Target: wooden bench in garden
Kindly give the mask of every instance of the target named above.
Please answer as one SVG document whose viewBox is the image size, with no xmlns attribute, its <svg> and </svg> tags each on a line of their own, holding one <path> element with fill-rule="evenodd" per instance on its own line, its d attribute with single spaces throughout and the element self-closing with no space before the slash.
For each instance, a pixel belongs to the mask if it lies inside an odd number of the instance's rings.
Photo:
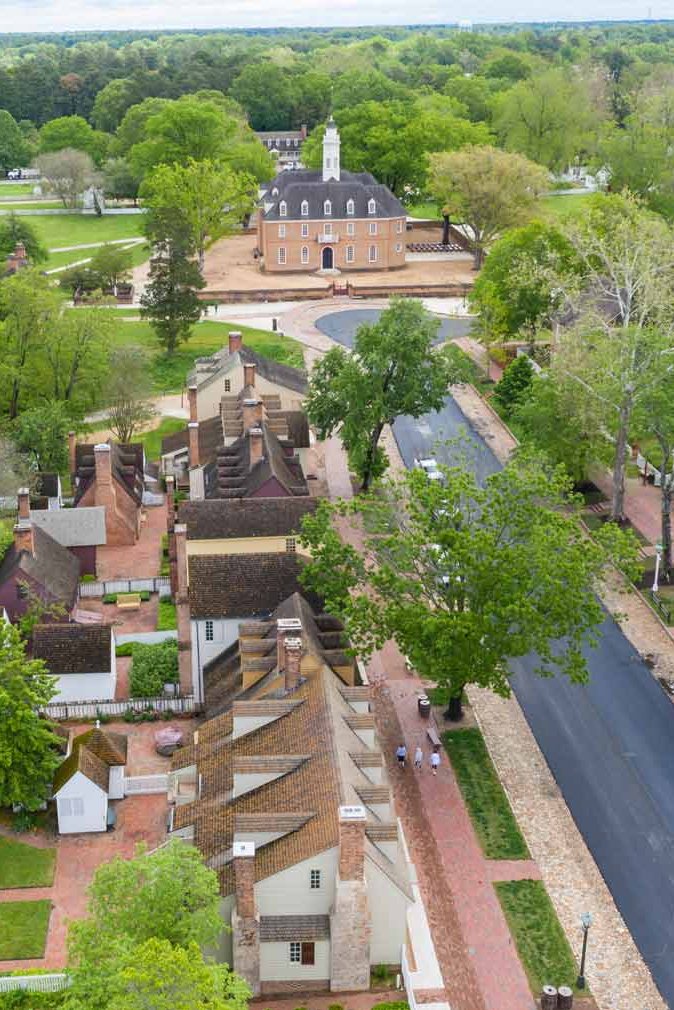
<svg viewBox="0 0 674 1010">
<path fill-rule="evenodd" d="M 427 730 L 427 735 L 433 747 L 437 749 L 441 748 L 441 741 L 439 736 L 436 730 L 430 725 Z"/>
<path fill-rule="evenodd" d="M 141 601 L 141 597 L 139 593 L 131 593 L 118 595 L 117 600 L 117 608 L 121 610 L 136 610 L 140 608 Z"/>
</svg>

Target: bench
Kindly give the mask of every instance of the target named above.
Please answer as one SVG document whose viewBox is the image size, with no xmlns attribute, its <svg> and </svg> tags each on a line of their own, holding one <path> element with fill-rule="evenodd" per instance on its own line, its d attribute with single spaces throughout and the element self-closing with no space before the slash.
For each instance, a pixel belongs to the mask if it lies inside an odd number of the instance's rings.
<svg viewBox="0 0 674 1010">
<path fill-rule="evenodd" d="M 441 741 L 439 736 L 437 732 L 433 727 L 429 726 L 427 730 L 427 735 L 433 747 L 439 749 L 441 746 Z"/>
<path fill-rule="evenodd" d="M 136 610 L 140 608 L 141 600 L 140 593 L 130 593 L 128 594 L 120 594 L 117 598 L 117 608 L 121 610 Z"/>
</svg>

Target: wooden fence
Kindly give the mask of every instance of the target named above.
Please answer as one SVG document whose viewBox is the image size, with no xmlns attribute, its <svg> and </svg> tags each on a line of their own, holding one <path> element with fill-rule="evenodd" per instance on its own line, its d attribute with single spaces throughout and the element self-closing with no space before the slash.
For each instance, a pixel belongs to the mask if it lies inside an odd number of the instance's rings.
<svg viewBox="0 0 674 1010">
<path fill-rule="evenodd" d="M 67 702 L 52 702 L 42 707 L 41 711 L 51 719 L 57 721 L 94 719 L 100 716 L 123 717 L 127 711 L 140 712 L 150 710 L 158 712 L 170 712 L 175 715 L 196 714 L 202 711 L 203 705 L 195 700 L 193 696 L 177 696 L 174 697 L 137 698 L 119 701 L 98 701 L 65 703 Z"/>
<path fill-rule="evenodd" d="M 81 582 L 79 586 L 79 598 L 94 597 L 101 597 L 107 594 L 148 591 L 169 594 L 171 590 L 170 578 L 162 576 L 144 579 L 121 579 L 98 582 Z"/>
<path fill-rule="evenodd" d="M 66 973 L 47 973 L 41 974 L 0 977 L 0 993 L 22 990 L 34 992 L 58 992 L 67 988 L 70 984 L 70 979 Z"/>
</svg>

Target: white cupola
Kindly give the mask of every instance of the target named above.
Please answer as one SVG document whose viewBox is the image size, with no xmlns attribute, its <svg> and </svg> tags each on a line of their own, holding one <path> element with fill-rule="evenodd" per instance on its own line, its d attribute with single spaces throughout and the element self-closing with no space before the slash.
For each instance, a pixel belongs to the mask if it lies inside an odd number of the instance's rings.
<svg viewBox="0 0 674 1010">
<path fill-rule="evenodd" d="M 328 181 L 332 179 L 340 181 L 340 138 L 335 121 L 331 115 L 325 130 L 323 142 L 323 181 Z"/>
</svg>

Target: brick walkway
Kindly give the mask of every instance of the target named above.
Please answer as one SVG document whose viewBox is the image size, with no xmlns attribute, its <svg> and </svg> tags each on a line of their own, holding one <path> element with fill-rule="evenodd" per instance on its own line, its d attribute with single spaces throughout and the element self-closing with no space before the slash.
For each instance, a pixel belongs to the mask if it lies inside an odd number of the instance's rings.
<svg viewBox="0 0 674 1010">
<path fill-rule="evenodd" d="M 660 489 L 648 484 L 644 485 L 641 479 L 627 477 L 625 483 L 625 498 L 624 507 L 625 515 L 636 529 L 653 544 L 661 540 L 661 498 Z M 606 496 L 610 501 L 612 493 L 612 482 L 610 473 L 597 467 L 592 470 L 591 478 L 594 483 Z"/>
<path fill-rule="evenodd" d="M 118 578 L 147 578 L 159 575 L 160 565 L 161 537 L 166 531 L 166 505 L 145 509 L 145 519 L 139 539 L 134 545 L 121 547 L 104 546 L 97 549 L 96 573 L 99 580 L 110 580 Z"/>
</svg>

